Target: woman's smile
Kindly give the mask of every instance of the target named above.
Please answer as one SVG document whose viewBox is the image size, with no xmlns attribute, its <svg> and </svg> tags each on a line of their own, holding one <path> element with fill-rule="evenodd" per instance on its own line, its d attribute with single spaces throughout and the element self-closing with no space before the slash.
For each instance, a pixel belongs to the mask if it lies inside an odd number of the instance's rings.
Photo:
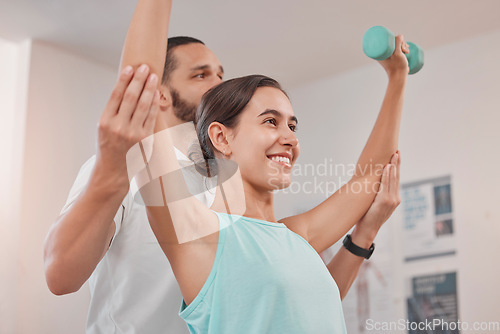
<svg viewBox="0 0 500 334">
<path fill-rule="evenodd" d="M 287 168 L 292 168 L 291 162 L 291 158 L 289 154 L 283 153 L 285 154 L 276 154 L 267 156 L 267 158 L 276 164 L 283 166 Z"/>
</svg>

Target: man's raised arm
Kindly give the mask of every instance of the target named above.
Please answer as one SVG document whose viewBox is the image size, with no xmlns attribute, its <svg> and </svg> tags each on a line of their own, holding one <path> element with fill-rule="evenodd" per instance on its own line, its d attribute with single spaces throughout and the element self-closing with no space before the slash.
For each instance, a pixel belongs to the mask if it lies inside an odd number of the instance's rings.
<svg viewBox="0 0 500 334">
<path fill-rule="evenodd" d="M 70 206 L 54 223 L 49 231 L 44 244 L 44 260 L 46 280 L 50 290 L 58 295 L 76 292 L 90 276 L 99 262 L 105 254 L 120 222 L 112 222 L 129 190 L 129 183 L 126 162 L 126 152 L 137 142 L 153 133 L 158 109 L 159 97 L 156 91 L 165 61 L 171 0 L 139 0 L 125 41 L 120 76 L 106 107 L 99 121 L 98 132 L 98 148 L 95 164 L 87 166 L 87 170 L 82 170 L 73 188 L 75 192 L 69 196 L 77 198 Z M 120 220 L 124 212 L 116 218 Z"/>
</svg>

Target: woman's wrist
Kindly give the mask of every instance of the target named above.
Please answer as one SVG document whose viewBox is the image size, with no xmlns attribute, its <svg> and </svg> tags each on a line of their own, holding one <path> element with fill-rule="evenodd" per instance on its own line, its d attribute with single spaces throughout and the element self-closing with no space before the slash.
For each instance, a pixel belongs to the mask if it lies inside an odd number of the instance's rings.
<svg viewBox="0 0 500 334">
<path fill-rule="evenodd" d="M 387 72 L 388 77 L 390 82 L 405 83 L 407 83 L 406 82 L 408 75 L 408 70 L 407 68 L 405 69 L 401 69 L 390 71 Z"/>
<path fill-rule="evenodd" d="M 369 249 L 372 244 L 373 243 L 378 232 L 378 229 L 373 227 L 361 227 L 357 225 L 356 226 L 351 234 L 351 238 L 353 243 L 362 248 Z"/>
</svg>

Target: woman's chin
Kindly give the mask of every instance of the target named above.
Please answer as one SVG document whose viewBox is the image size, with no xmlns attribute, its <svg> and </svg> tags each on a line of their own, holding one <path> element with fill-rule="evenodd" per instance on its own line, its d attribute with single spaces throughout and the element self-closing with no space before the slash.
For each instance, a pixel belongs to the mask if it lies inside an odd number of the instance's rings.
<svg viewBox="0 0 500 334">
<path fill-rule="evenodd" d="M 291 183 L 291 179 L 288 177 L 284 177 L 279 179 L 277 178 L 273 178 L 269 180 L 268 184 L 272 190 L 280 190 L 285 189 L 289 187 Z"/>
</svg>

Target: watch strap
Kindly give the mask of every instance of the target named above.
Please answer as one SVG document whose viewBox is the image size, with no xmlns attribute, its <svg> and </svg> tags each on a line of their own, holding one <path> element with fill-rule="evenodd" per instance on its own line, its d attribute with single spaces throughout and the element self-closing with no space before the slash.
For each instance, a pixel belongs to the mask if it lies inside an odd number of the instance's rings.
<svg viewBox="0 0 500 334">
<path fill-rule="evenodd" d="M 347 234 L 343 241 L 343 246 L 350 252 L 355 255 L 369 259 L 373 253 L 375 248 L 375 244 L 373 242 L 369 249 L 365 249 L 360 247 L 352 242 L 351 234 Z"/>
</svg>

